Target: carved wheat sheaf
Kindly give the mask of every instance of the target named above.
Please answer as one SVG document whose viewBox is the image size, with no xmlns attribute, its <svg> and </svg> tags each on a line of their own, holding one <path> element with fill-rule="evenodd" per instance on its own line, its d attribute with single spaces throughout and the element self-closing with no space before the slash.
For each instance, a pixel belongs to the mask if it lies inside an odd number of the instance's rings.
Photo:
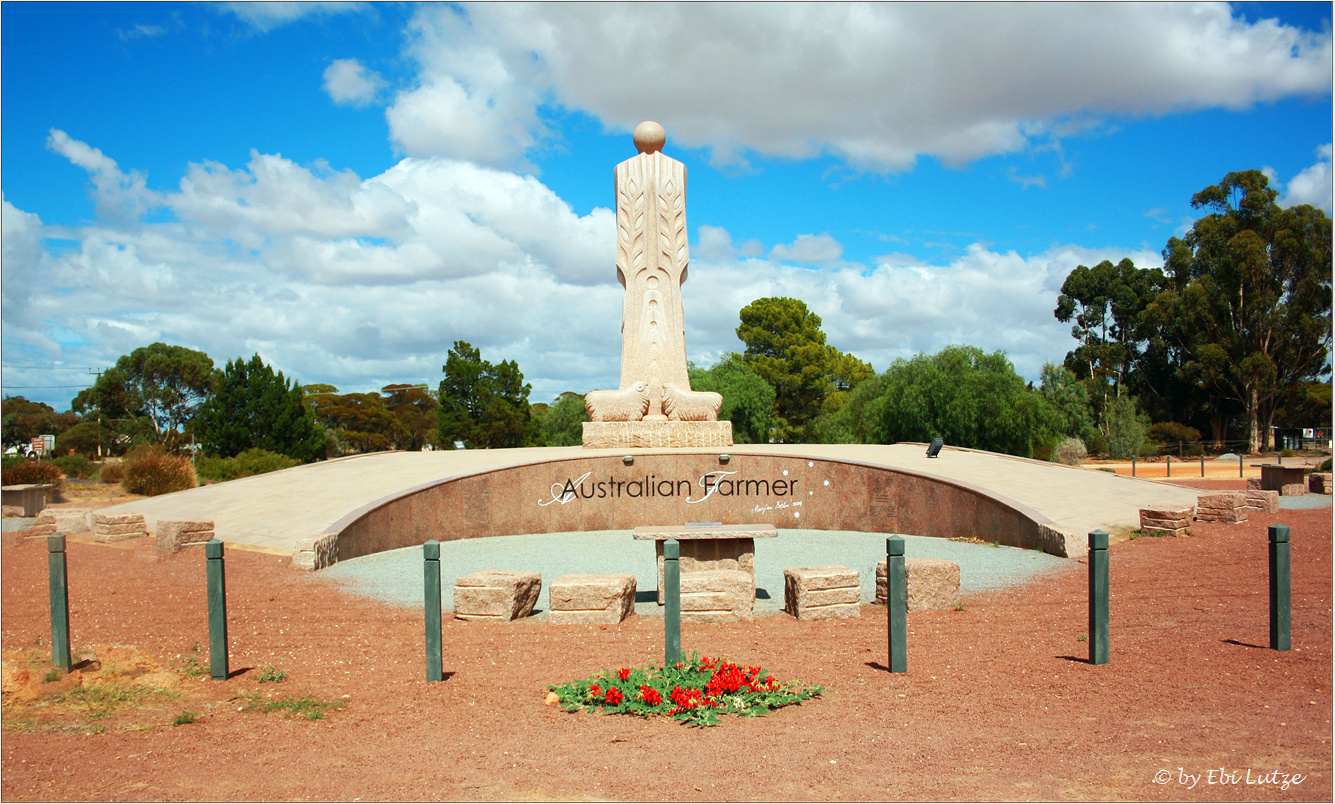
<svg viewBox="0 0 1335 804">
<path fill-rule="evenodd" d="M 636 275 L 646 264 L 646 236 L 644 222 L 646 213 L 647 195 L 643 188 L 640 173 L 630 165 L 619 187 L 618 204 L 618 246 L 617 263 L 622 267 L 628 279 Z"/>
<path fill-rule="evenodd" d="M 658 218 L 658 244 L 661 257 L 660 264 L 666 267 L 671 265 L 671 274 L 679 275 L 687 260 L 687 233 L 684 208 L 684 193 L 672 175 L 669 167 L 669 174 L 661 183 L 657 200 Z"/>
</svg>

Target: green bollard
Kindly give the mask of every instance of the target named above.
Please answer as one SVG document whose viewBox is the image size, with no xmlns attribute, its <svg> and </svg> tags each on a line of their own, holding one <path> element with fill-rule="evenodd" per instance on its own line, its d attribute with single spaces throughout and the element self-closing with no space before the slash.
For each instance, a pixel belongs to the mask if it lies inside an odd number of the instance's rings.
<svg viewBox="0 0 1335 804">
<path fill-rule="evenodd" d="M 1096 665 L 1109 663 L 1109 562 L 1108 557 L 1109 535 L 1101 530 L 1095 530 L 1088 535 L 1089 593 L 1089 635 L 1090 663 Z"/>
<path fill-rule="evenodd" d="M 1131 471 L 1132 477 L 1136 477 L 1136 458 L 1133 454 L 1131 464 Z"/>
<path fill-rule="evenodd" d="M 907 603 L 906 574 L 903 539 L 898 536 L 886 539 L 887 559 L 888 666 L 891 673 L 907 673 L 906 643 L 907 629 L 906 623 Z"/>
<path fill-rule="evenodd" d="M 52 634 L 52 663 L 68 673 L 73 667 L 70 638 L 67 566 L 64 534 L 56 533 L 48 536 L 50 607 Z"/>
<path fill-rule="evenodd" d="M 1239 455 L 1239 477 L 1242 478 L 1244 477 L 1244 459 L 1242 455 Z"/>
<path fill-rule="evenodd" d="M 226 606 L 225 576 L 223 558 L 223 542 L 215 538 L 206 543 L 207 587 L 210 651 L 210 670 L 212 680 L 226 680 L 229 675 L 228 646 Z"/>
<path fill-rule="evenodd" d="M 665 667 L 669 667 L 682 660 L 680 601 L 680 573 L 679 568 L 680 546 L 676 539 L 667 539 L 663 545 L 664 569 L 665 633 Z"/>
<path fill-rule="evenodd" d="M 1171 454 L 1166 456 L 1166 477 L 1171 479 Z"/>
<path fill-rule="evenodd" d="M 442 618 L 440 553 L 440 545 L 437 540 L 429 539 L 423 545 L 424 559 L 425 650 L 426 654 L 426 681 L 431 682 L 443 681 Z"/>
<path fill-rule="evenodd" d="M 1291 649 L 1291 588 L 1289 527 L 1281 524 L 1269 526 L 1269 587 L 1270 649 L 1286 651 Z"/>
</svg>

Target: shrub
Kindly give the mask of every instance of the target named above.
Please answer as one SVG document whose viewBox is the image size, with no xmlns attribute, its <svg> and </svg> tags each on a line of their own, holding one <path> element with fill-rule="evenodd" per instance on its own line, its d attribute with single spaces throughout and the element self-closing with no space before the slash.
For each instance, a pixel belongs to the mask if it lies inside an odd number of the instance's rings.
<svg viewBox="0 0 1335 804">
<path fill-rule="evenodd" d="M 1148 440 L 1164 444 L 1192 444 L 1201 441 L 1201 433 L 1194 428 L 1173 422 L 1163 422 L 1152 425 L 1146 432 L 1145 436 Z"/>
<path fill-rule="evenodd" d="M 103 482 L 113 484 L 122 482 L 125 475 L 125 465 L 122 463 L 103 463 L 98 472 L 99 479 Z"/>
<path fill-rule="evenodd" d="M 1091 426 L 1084 429 L 1081 434 L 1081 440 L 1085 443 L 1088 454 L 1092 454 L 1096 455 L 1108 453 L 1108 449 L 1107 440 L 1097 428 Z"/>
<path fill-rule="evenodd" d="M 74 454 L 54 459 L 52 463 L 56 465 L 66 477 L 81 479 L 89 479 L 96 471 L 96 465 L 84 455 Z"/>
<path fill-rule="evenodd" d="M 1067 465 L 1079 465 L 1087 455 L 1086 444 L 1080 438 L 1065 438 L 1053 451 L 1051 461 Z"/>
<path fill-rule="evenodd" d="M 136 457 L 128 461 L 125 466 L 125 475 L 122 484 L 127 492 L 149 496 L 154 496 L 194 488 L 198 483 L 192 462 L 187 458 L 155 452 L 138 452 Z"/>
<path fill-rule="evenodd" d="M 252 448 L 239 454 L 234 458 L 200 458 L 197 468 L 198 474 L 209 481 L 220 482 L 271 472 L 300 465 L 302 461 L 276 453 L 257 448 Z"/>
<path fill-rule="evenodd" d="M 1279 451 L 1279 456 L 1283 458 L 1289 458 L 1294 457 L 1295 453 L 1293 449 L 1285 448 Z"/>
<path fill-rule="evenodd" d="M 1328 458 L 1318 466 L 1317 471 L 1320 472 L 1332 472 L 1332 458 Z"/>
<path fill-rule="evenodd" d="M 63 474 L 58 466 L 50 462 L 24 460 L 18 463 L 3 467 L 0 471 L 4 485 L 25 484 L 60 484 L 63 478 Z"/>
</svg>

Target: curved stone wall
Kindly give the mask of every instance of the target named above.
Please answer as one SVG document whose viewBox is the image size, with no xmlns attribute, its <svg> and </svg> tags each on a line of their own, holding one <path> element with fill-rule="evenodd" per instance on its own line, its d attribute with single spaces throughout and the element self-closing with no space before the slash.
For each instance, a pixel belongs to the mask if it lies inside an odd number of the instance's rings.
<svg viewBox="0 0 1335 804">
<path fill-rule="evenodd" d="M 614 456 L 583 457 L 517 466 L 444 480 L 367 505 L 340 520 L 329 530 L 336 535 L 338 560 L 420 544 L 428 539 L 447 540 L 512 534 L 587 531 L 706 522 L 734 524 L 772 524 L 780 528 L 881 532 L 944 537 L 971 537 L 1066 556 L 1065 542 L 1042 514 L 1015 501 L 966 484 L 924 474 L 847 461 L 739 452 L 730 453 L 727 463 L 716 453 L 638 453 L 629 464 Z"/>
</svg>

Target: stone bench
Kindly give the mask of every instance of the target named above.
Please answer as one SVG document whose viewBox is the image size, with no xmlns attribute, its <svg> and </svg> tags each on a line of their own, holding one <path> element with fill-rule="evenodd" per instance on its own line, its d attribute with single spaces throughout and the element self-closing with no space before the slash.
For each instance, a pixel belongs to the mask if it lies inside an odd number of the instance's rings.
<svg viewBox="0 0 1335 804">
<path fill-rule="evenodd" d="M 755 574 L 754 543 L 755 538 L 772 538 L 778 535 L 774 525 L 761 524 L 735 525 L 710 524 L 706 525 L 666 526 L 642 526 L 633 529 L 633 537 L 638 540 L 655 540 L 658 575 L 658 604 L 663 605 L 664 571 L 663 542 L 671 538 L 679 541 L 679 571 L 683 578 L 695 572 L 723 570 L 746 572 L 751 580 L 753 599 Z"/>
<path fill-rule="evenodd" d="M 933 609 L 953 609 L 961 604 L 960 583 L 960 571 L 958 563 L 936 558 L 909 558 L 905 560 L 907 607 L 908 612 Z M 886 605 L 887 595 L 887 562 L 883 558 L 876 567 L 876 590 L 874 602 L 879 605 Z"/>
<path fill-rule="evenodd" d="M 177 553 L 189 547 L 201 546 L 214 538 L 214 522 L 202 520 L 158 520 L 156 532 L 156 546 L 159 551 L 169 553 Z"/>
<path fill-rule="evenodd" d="M 1188 535 L 1191 522 L 1196 512 L 1194 506 L 1184 508 L 1147 508 L 1139 510 L 1140 526 L 1141 531 L 1155 531 L 1176 537 Z"/>
<path fill-rule="evenodd" d="M 715 623 L 752 620 L 755 593 L 753 577 L 748 573 L 738 570 L 702 570 L 679 576 L 681 622 L 696 623 Z"/>
<path fill-rule="evenodd" d="M 1234 524 L 1247 521 L 1248 517 L 1248 512 L 1246 500 L 1246 493 L 1242 491 L 1226 491 L 1199 495 L 1197 503 L 1195 516 L 1197 521 L 1210 521 Z"/>
<path fill-rule="evenodd" d="M 571 574 L 560 577 L 552 583 L 549 592 L 549 608 L 548 617 L 551 622 L 563 624 L 578 623 L 620 623 L 633 613 L 636 593 L 636 580 L 634 575 L 624 574 Z"/>
<path fill-rule="evenodd" d="M 91 515 L 91 532 L 95 541 L 105 543 L 134 539 L 148 534 L 145 518 L 142 514 L 132 513 L 118 514 L 102 513 L 95 511 Z"/>
<path fill-rule="evenodd" d="M 822 565 L 824 566 L 789 568 L 785 569 L 785 611 L 796 618 L 818 620 L 859 617 L 861 596 L 860 577 L 858 571 L 841 565 Z"/>
<path fill-rule="evenodd" d="M 54 488 L 54 484 L 18 484 L 0 487 L 0 504 L 23 508 L 23 517 L 35 517 L 45 508 L 45 495 L 47 491 Z"/>
<path fill-rule="evenodd" d="M 497 570 L 493 569 L 469 574 L 456 579 L 454 589 L 454 615 L 456 619 L 475 620 L 509 621 L 530 615 L 537 601 L 541 587 L 541 577 L 540 573 Z"/>
</svg>

